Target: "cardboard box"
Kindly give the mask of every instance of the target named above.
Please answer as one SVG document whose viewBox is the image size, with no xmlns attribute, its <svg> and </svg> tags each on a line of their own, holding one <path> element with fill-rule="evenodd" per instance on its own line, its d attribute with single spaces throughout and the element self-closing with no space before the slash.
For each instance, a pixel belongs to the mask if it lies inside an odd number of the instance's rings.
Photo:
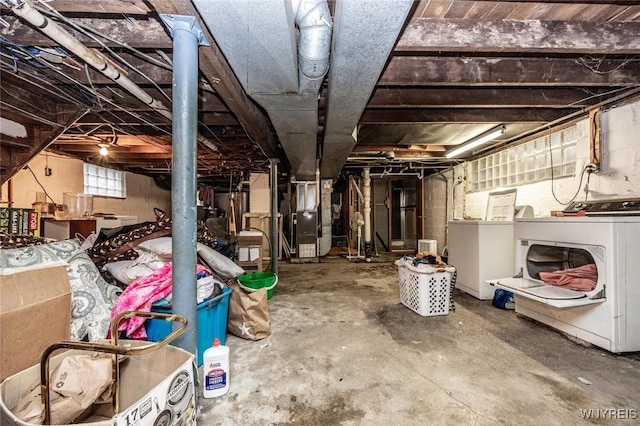
<svg viewBox="0 0 640 426">
<path fill-rule="evenodd" d="M 8 268 L 0 269 L 0 381 L 39 362 L 43 350 L 53 343 L 70 338 L 70 329 L 72 298 L 72 292 L 67 273 L 67 264 L 63 262 L 47 265 L 40 265 L 36 268 Z"/>
<path fill-rule="evenodd" d="M 110 404 L 104 404 L 92 415 L 79 424 L 87 423 L 93 426 L 128 425 L 145 426 L 166 425 L 187 426 L 196 426 L 196 419 L 194 365 L 194 355 L 184 350 L 167 344 L 152 352 L 142 355 L 133 355 L 123 362 L 121 368 L 119 386 L 121 412 L 116 414 Z M 18 419 L 13 413 L 21 397 L 35 383 L 40 383 L 40 368 L 39 364 L 6 379 L 0 386 L 0 423 L 4 426 L 24 426 L 31 425 Z M 62 353 L 51 358 L 50 366 L 52 371 L 67 354 L 90 353 L 75 350 Z M 139 345 L 147 345 L 149 342 L 125 341 L 124 344 Z"/>
</svg>

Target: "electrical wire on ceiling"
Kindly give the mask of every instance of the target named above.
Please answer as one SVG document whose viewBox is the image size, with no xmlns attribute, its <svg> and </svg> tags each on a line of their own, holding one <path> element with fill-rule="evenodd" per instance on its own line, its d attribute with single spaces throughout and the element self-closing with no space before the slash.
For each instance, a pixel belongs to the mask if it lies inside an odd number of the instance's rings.
<svg viewBox="0 0 640 426">
<path fill-rule="evenodd" d="M 139 114 L 117 104 L 98 92 L 91 92 L 91 88 L 90 88 L 66 74 L 62 73 L 62 71 L 51 68 L 51 70 L 61 75 L 71 81 L 77 87 L 91 93 L 113 107 L 148 125 L 158 131 L 171 136 L 171 132 L 158 126 L 144 118 Z M 78 103 L 91 107 L 96 104 L 94 102 L 88 106 L 85 98 L 82 99 L 74 97 L 69 98 L 65 95 L 69 94 L 63 91 L 57 86 L 37 75 L 26 72 L 22 69 L 22 73 L 15 76 L 34 85 L 31 80 L 27 80 L 20 74 L 27 75 L 35 80 L 40 81 L 56 91 L 47 90 L 54 95 L 62 93 L 65 94 L 64 98 L 72 103 Z M 121 121 L 121 118 L 114 114 L 112 111 L 104 110 L 103 112 L 113 115 L 117 122 Z M 99 114 L 94 108 L 92 112 L 99 115 Z M 44 86 L 39 86 L 41 89 L 46 90 Z M 79 92 L 82 96 L 82 91 Z M 66 86 L 64 83 L 62 87 Z M 112 120 L 104 120 L 108 121 Z"/>
<path fill-rule="evenodd" d="M 107 45 L 92 34 L 95 34 L 115 43 L 116 41 L 90 27 L 77 24 L 64 16 L 47 4 L 44 5 L 51 11 L 48 15 L 56 18 L 90 38 L 100 45 L 102 49 L 110 53 L 111 56 L 127 67 L 140 75 L 153 85 L 160 94 L 171 104 L 172 100 L 158 84 L 151 78 L 128 62 Z M 198 137 L 198 144 L 213 151 L 218 150 L 203 137 Z M 121 46 L 132 51 L 135 51 L 128 44 L 120 42 L 116 42 Z M 152 57 L 143 54 L 146 61 Z M 160 66 L 158 61 L 153 61 L 154 65 Z M 219 142 L 221 142 L 214 133 L 210 131 Z M 36 8 L 42 13 L 46 12 L 38 8 Z M 165 54 L 162 59 L 168 60 Z M 200 126 L 205 124 L 199 121 Z M 136 49 L 136 53 L 143 53 L 138 51 Z M 167 66 L 163 64 L 163 69 Z M 167 68 L 172 70 L 172 67 Z"/>
<path fill-rule="evenodd" d="M 6 44 L 12 45 L 11 52 L 15 53 L 19 48 L 23 54 L 35 61 L 25 60 L 22 63 L 37 69 L 40 71 L 47 70 L 53 71 L 55 75 L 45 74 L 50 78 L 61 83 L 61 85 L 52 84 L 52 82 L 47 80 L 36 74 L 31 73 L 27 73 L 31 78 L 44 84 L 47 86 L 38 85 L 38 87 L 57 96 L 62 97 L 72 103 L 79 103 L 89 107 L 96 101 L 92 100 L 87 103 L 87 99 L 81 91 L 75 92 L 66 91 L 67 81 L 71 80 L 78 85 L 79 83 L 72 79 L 58 68 L 52 66 L 46 61 L 41 58 L 35 56 L 29 51 L 20 46 L 11 43 L 7 43 L 6 39 L 0 39 L 0 41 L 3 46 Z M 8 55 L 4 53 L 0 53 L 2 57 L 7 57 L 12 60 L 10 67 L 15 78 L 19 78 L 34 85 L 33 81 L 25 80 L 21 74 L 25 73 L 24 67 L 18 72 L 16 57 L 15 55 Z M 56 75 L 62 75 L 66 79 L 63 81 L 57 78 Z M 39 63 L 44 66 L 37 66 L 33 63 Z"/>
<path fill-rule="evenodd" d="M 75 86 L 82 89 L 80 92 L 82 96 L 82 90 L 89 92 L 107 103 L 111 106 L 116 108 L 128 114 L 157 130 L 166 134 L 171 135 L 171 132 L 157 126 L 151 122 L 145 119 L 140 115 L 125 108 L 115 103 L 98 92 L 94 92 L 87 86 L 77 80 L 55 68 L 51 68 L 51 70 L 74 83 Z M 44 79 L 37 75 L 26 73 L 31 77 L 58 91 L 54 93 L 50 89 L 49 92 L 53 94 L 60 93 L 67 93 L 61 91 L 57 85 L 50 84 L 52 83 Z M 89 106 L 79 98 L 71 97 L 73 98 L 65 98 L 74 103 L 80 103 Z M 118 120 L 115 121 L 122 121 L 116 115 L 112 115 Z M 113 114 L 110 110 L 105 112 Z M 44 89 L 43 85 L 38 87 L 40 87 Z"/>
<path fill-rule="evenodd" d="M 172 66 L 170 62 L 166 63 L 158 60 L 147 54 L 125 43 L 111 37 L 87 25 L 77 22 L 75 22 L 66 17 L 45 2 L 38 1 L 48 10 L 46 10 L 40 7 L 34 6 L 39 12 L 59 22 L 63 22 L 70 26 L 71 26 L 88 37 L 92 38 L 95 42 L 100 44 L 103 49 L 110 49 L 106 44 L 95 37 L 98 37 L 115 44 L 129 51 L 135 56 L 151 64 L 168 70 L 172 70 Z"/>
<path fill-rule="evenodd" d="M 3 55 L 12 61 L 11 65 L 15 74 L 18 72 L 18 63 L 22 62 L 39 70 L 45 70 L 47 78 L 51 78 L 55 81 L 61 81 L 62 85 L 56 85 L 39 75 L 27 72 L 29 78 L 19 77 L 33 85 L 34 80 L 46 85 L 50 90 L 41 85 L 38 86 L 75 104 L 79 103 L 88 106 L 93 113 L 108 121 L 103 113 L 109 114 L 115 118 L 118 123 L 123 121 L 112 111 L 105 110 L 104 103 L 126 113 L 164 134 L 171 135 L 171 132 L 146 119 L 141 115 L 130 111 L 118 105 L 100 93 L 94 85 L 86 63 L 84 69 L 87 78 L 88 84 L 81 83 L 55 64 L 43 58 L 41 54 L 44 48 L 19 46 L 5 39 L 9 54 Z M 46 3 L 42 3 L 48 10 L 37 8 L 39 12 L 48 16 L 53 20 L 64 23 L 99 44 L 102 50 L 109 52 L 118 62 L 141 75 L 168 99 L 171 100 L 155 81 L 132 65 L 101 40 L 107 40 L 122 47 L 137 57 L 169 71 L 172 67 L 147 55 L 92 28 L 72 21 L 62 15 Z M 261 146 L 254 141 L 241 122 L 242 128 L 255 147 L 259 149 L 265 157 L 264 165 L 268 161 Z M 223 146 L 222 140 L 203 121 L 198 121 L 199 125 L 206 129 Z M 200 140 L 205 138 L 199 134 L 198 140 L 199 144 L 215 152 L 219 150 L 212 145 Z M 72 58 L 62 49 L 57 47 L 56 56 Z M 239 161 L 254 163 L 247 155 L 242 159 L 232 160 L 235 164 Z M 114 91 L 109 87 L 105 87 L 117 96 L 123 98 L 122 94 Z M 170 63 L 170 59 L 162 52 L 161 57 Z M 68 91 L 68 87 L 75 87 L 77 92 Z M 65 84 L 62 80 L 72 81 L 73 85 Z M 138 133 L 132 128 L 132 132 L 125 132 L 133 134 Z M 24 68 L 20 73 L 24 75 Z"/>
<path fill-rule="evenodd" d="M 64 128 L 65 126 L 59 123 L 54 122 L 46 119 L 16 106 L 0 100 L 0 105 L 1 105 L 19 112 L 41 123 L 46 124 L 53 127 L 57 127 Z"/>
<path fill-rule="evenodd" d="M 640 61 L 640 59 L 630 58 L 626 58 L 619 64 L 613 68 L 608 70 L 604 71 L 600 69 L 606 59 L 605 57 L 598 58 L 591 56 L 586 57 L 582 57 L 575 59 L 575 63 L 583 66 L 587 68 L 596 74 L 603 75 L 610 74 L 620 70 L 630 63 Z"/>
<path fill-rule="evenodd" d="M 583 103 L 591 99 L 598 98 L 616 93 L 623 91 L 625 91 L 631 88 L 636 88 L 640 87 L 640 84 L 632 84 L 634 85 L 629 85 L 611 90 L 609 91 L 597 94 L 593 94 L 593 95 L 576 101 L 569 104 L 568 103 L 569 106 Z"/>
<path fill-rule="evenodd" d="M 134 113 L 123 108 L 101 94 L 94 85 L 86 63 L 84 69 L 89 84 L 83 84 L 53 64 L 39 57 L 43 48 L 30 48 L 12 45 L 9 49 L 18 48 L 20 53 L 18 56 L 13 50 L 9 56 L 13 61 L 14 71 L 17 71 L 18 63 L 23 61 L 39 69 L 49 70 L 48 77 L 53 79 L 56 74 L 62 79 L 72 81 L 73 85 L 66 84 L 54 85 L 42 78 L 31 73 L 27 81 L 35 79 L 51 86 L 51 93 L 63 94 L 63 97 L 71 102 L 86 105 L 92 109 L 93 113 L 100 116 L 106 121 L 112 121 L 98 111 L 110 114 L 115 118 L 115 122 L 123 122 L 113 112 L 105 109 L 104 102 L 130 115 L 155 129 L 163 134 L 171 135 L 171 131 L 157 126 L 151 121 L 144 119 L 142 115 Z M 88 26 L 73 21 L 58 12 L 46 3 L 41 3 L 46 9 L 33 7 L 54 21 L 65 24 L 89 38 L 99 45 L 101 49 L 110 53 L 113 58 L 124 66 L 141 75 L 168 99 L 171 100 L 155 81 L 132 65 L 107 45 L 103 40 L 107 40 L 122 47 L 135 56 L 154 65 L 170 70 L 172 66 L 157 60 L 150 56 L 126 44 L 112 38 Z M 209 126 L 199 120 L 197 124 L 209 132 L 218 144 L 223 145 L 223 142 Z M 215 152 L 219 150 L 213 145 L 201 139 L 207 139 L 199 134 L 198 143 Z M 251 141 L 265 156 L 265 165 L 267 160 L 263 148 L 253 140 L 242 123 L 244 133 Z M 62 92 L 60 87 L 76 87 L 79 92 L 71 93 L 67 90 Z M 170 64 L 172 60 L 162 51 L 161 57 Z M 64 50 L 59 48 L 59 54 L 71 58 Z M 109 87 L 105 87 L 119 97 L 124 97 L 119 93 L 114 91 Z M 12 44 L 7 39 L 7 45 Z M 137 133 L 132 129 L 132 134 Z"/>
</svg>

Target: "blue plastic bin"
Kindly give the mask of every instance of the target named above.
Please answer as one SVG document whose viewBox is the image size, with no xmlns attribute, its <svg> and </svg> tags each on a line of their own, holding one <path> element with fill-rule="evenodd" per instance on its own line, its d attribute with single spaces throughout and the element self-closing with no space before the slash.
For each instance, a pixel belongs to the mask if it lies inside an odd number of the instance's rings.
<svg viewBox="0 0 640 426">
<path fill-rule="evenodd" d="M 230 287 L 225 287 L 222 294 L 198 304 L 197 309 L 197 360 L 198 366 L 202 365 L 204 351 L 211 346 L 214 338 L 218 338 L 221 344 L 225 344 L 226 338 L 229 301 L 230 295 L 232 291 Z M 159 319 L 149 319 L 145 321 L 145 326 L 147 334 L 147 340 L 154 342 L 160 341 L 172 331 L 172 322 Z M 169 307 L 152 306 L 152 312 L 172 314 L 172 309 Z"/>
</svg>

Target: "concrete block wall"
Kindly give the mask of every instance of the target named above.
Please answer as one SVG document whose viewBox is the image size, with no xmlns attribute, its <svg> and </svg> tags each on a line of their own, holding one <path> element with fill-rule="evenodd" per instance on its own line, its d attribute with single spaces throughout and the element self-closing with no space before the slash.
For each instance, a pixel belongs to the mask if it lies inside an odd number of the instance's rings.
<svg viewBox="0 0 640 426">
<path fill-rule="evenodd" d="M 31 208 L 36 199 L 36 192 L 44 192 L 36 181 L 35 176 L 57 204 L 63 204 L 63 193 L 67 192 L 78 193 L 83 193 L 83 162 L 79 160 L 52 154 L 40 154 L 29 163 L 29 167 L 33 172 L 23 169 L 12 177 L 13 197 L 13 208 Z M 140 222 L 155 220 L 153 208 L 157 207 L 171 214 L 171 192 L 158 187 L 152 178 L 132 173 L 126 173 L 127 198 L 123 199 L 93 196 L 93 211 L 113 213 L 117 215 L 128 215 L 137 216 Z M 6 182 L 2 187 L 2 201 L 7 201 L 8 189 Z M 51 176 L 45 176 L 44 170 L 46 166 L 52 170 Z"/>
</svg>

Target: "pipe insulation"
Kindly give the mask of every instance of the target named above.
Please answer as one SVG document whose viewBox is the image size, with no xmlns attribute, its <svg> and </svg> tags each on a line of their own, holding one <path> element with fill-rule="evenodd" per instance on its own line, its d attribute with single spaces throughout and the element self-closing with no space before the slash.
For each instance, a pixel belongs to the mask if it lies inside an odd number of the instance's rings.
<svg viewBox="0 0 640 426">
<path fill-rule="evenodd" d="M 300 76 L 313 80 L 322 79 L 327 72 L 329 67 L 329 62 L 332 27 L 332 21 L 328 5 L 326 0 L 292 0 L 292 4 L 295 16 L 295 22 L 299 29 L 300 34 L 298 44 L 298 61 Z"/>
<path fill-rule="evenodd" d="M 118 70 L 107 57 L 96 50 L 86 47 L 72 35 L 57 23 L 42 14 L 27 2 L 14 0 L 2 2 L 18 16 L 33 25 L 50 38 L 97 70 L 105 76 L 111 79 L 136 98 L 168 119 L 173 121 L 173 114 L 162 102 L 154 98 Z M 214 143 L 203 135 L 197 133 L 197 140 L 214 152 L 219 151 Z"/>
<path fill-rule="evenodd" d="M 363 192 L 364 204 L 363 208 L 364 216 L 364 235 L 365 255 L 365 259 L 367 262 L 371 262 L 373 252 L 372 247 L 371 216 L 371 184 L 370 169 L 367 167 L 363 169 Z"/>
</svg>

